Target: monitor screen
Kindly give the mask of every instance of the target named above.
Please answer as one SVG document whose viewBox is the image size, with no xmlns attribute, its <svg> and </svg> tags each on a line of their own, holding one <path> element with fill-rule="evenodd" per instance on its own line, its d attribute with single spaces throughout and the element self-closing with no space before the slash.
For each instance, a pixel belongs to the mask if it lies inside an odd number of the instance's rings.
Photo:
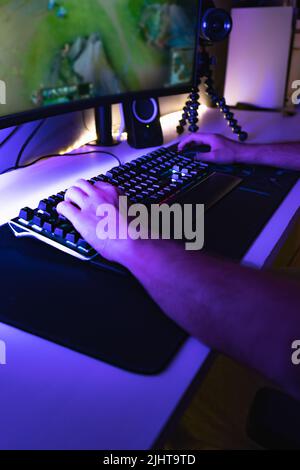
<svg viewBox="0 0 300 470">
<path fill-rule="evenodd" d="M 21 113 L 29 115 L 32 111 L 43 111 L 53 108 L 68 107 L 96 102 L 111 97 L 114 102 L 128 94 L 149 91 L 161 91 L 161 94 L 172 94 L 180 88 L 188 88 L 193 82 L 199 8 L 199 0 L 0 0 L 0 83 L 1 87 L 0 122 L 8 116 L 16 117 Z"/>
</svg>

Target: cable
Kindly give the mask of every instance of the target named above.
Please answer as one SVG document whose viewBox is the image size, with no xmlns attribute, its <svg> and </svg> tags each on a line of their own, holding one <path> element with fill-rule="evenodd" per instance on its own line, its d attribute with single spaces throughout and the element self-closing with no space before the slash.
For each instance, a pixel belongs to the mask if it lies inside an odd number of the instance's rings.
<svg viewBox="0 0 300 470">
<path fill-rule="evenodd" d="M 20 151 L 16 160 L 15 167 L 15 168 L 19 168 L 20 167 L 19 164 L 25 150 L 42 126 L 46 121 L 46 119 L 43 120 L 38 123 L 38 124 L 28 137 L 24 143 Z"/>
<path fill-rule="evenodd" d="M 122 165 L 121 161 L 120 160 L 117 156 L 110 152 L 102 151 L 87 151 L 89 152 L 72 153 L 68 153 L 61 155 L 55 154 L 51 154 L 43 156 L 32 162 L 26 165 L 16 167 L 12 167 L 6 170 L 0 174 L 1 175 L 3 175 L 10 172 L 18 169 L 22 169 L 30 167 L 42 160 L 50 158 L 54 158 L 66 156 L 79 156 L 98 153 L 96 154 L 105 154 L 111 156 L 117 160 L 120 166 Z"/>
<path fill-rule="evenodd" d="M 20 126 L 16 126 L 4 139 L 1 143 L 0 141 L 0 148 L 2 147 L 12 138 L 15 133 L 19 130 Z"/>
<path fill-rule="evenodd" d="M 110 156 L 116 159 L 120 167 L 121 165 L 122 167 L 122 163 L 118 156 L 117 156 L 111 152 L 107 151 L 103 151 L 100 150 L 96 151 L 90 151 L 81 153 L 81 155 L 96 153 L 101 154 L 105 154 Z M 85 145 L 89 146 L 93 146 L 94 145 L 88 144 Z M 74 154 L 68 154 L 70 155 L 74 155 Z M 75 155 L 79 155 L 80 154 L 76 154 Z M 68 155 L 67 153 L 66 155 Z"/>
</svg>

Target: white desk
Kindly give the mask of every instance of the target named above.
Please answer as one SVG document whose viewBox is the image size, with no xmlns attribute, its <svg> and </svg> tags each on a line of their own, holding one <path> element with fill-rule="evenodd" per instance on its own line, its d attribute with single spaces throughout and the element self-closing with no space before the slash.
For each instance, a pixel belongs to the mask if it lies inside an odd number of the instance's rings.
<svg viewBox="0 0 300 470">
<path fill-rule="evenodd" d="M 0 367 L 0 400 L 1 406 L 0 449 L 149 449 L 155 442 L 209 354 L 209 349 L 192 338 L 187 341 L 167 369 L 160 375 L 149 377 L 129 373 L 0 323 L 0 338 L 7 344 L 7 365 Z M 79 177 L 90 177 L 105 171 L 116 164 L 112 158 L 100 155 L 85 157 L 62 157 L 41 162 L 30 168 L 0 177 L 1 224 L 16 215 L 21 206 L 36 204 L 40 199 L 67 187 Z M 244 261 L 257 267 L 261 267 L 288 224 L 300 204 L 300 183 L 298 183 L 279 209 L 247 254 Z M 240 112 L 240 119 L 253 134 L 253 141 L 295 140 L 300 123 L 300 116 L 287 118 L 271 113 L 250 113 Z M 225 132 L 224 122 L 217 111 L 210 110 L 201 118 L 203 130 Z M 141 155 L 141 151 L 130 149 L 125 143 L 113 150 L 124 162 Z M 163 119 L 166 141 L 171 142 L 176 136 L 173 130 L 176 120 L 173 116 Z"/>
</svg>

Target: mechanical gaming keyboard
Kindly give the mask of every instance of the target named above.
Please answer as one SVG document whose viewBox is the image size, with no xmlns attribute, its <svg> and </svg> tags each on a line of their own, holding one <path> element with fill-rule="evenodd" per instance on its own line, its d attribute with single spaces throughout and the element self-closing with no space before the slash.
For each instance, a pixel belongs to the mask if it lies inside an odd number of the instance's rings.
<svg viewBox="0 0 300 470">
<path fill-rule="evenodd" d="M 167 203 L 176 199 L 177 196 L 186 192 L 208 179 L 215 172 L 208 165 L 177 151 L 177 146 L 167 148 L 163 147 L 126 164 L 114 167 L 104 175 L 101 174 L 89 180 L 92 185 L 98 182 L 107 182 L 118 187 L 122 194 L 127 196 L 132 203 L 155 204 Z M 31 236 L 82 260 L 89 261 L 98 255 L 95 250 L 84 240 L 67 219 L 59 215 L 56 210 L 58 203 L 64 200 L 66 190 L 41 201 L 38 207 L 34 209 L 26 207 L 21 210 L 19 216 L 11 221 L 9 225 L 17 237 Z"/>
</svg>

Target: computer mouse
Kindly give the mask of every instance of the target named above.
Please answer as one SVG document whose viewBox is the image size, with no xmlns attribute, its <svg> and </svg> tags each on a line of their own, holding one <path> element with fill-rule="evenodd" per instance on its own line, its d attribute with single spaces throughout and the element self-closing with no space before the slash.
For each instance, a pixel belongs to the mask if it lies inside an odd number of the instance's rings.
<svg viewBox="0 0 300 470">
<path fill-rule="evenodd" d="M 184 148 L 183 152 L 187 155 L 193 157 L 198 154 L 201 153 L 207 153 L 211 152 L 211 146 L 206 144 L 201 144 L 195 145 L 191 144 Z"/>
<path fill-rule="evenodd" d="M 207 144 L 200 144 L 196 145 L 192 145 L 190 149 L 198 153 L 207 153 L 211 152 L 211 146 Z"/>
</svg>

